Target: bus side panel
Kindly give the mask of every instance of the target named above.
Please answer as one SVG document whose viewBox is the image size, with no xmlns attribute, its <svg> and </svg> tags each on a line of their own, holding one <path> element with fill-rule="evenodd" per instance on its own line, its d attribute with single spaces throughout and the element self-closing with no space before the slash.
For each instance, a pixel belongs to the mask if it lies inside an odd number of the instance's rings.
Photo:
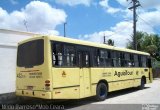
<svg viewBox="0 0 160 110">
<path fill-rule="evenodd" d="M 109 92 L 118 90 L 132 87 L 136 87 L 140 85 L 141 83 L 141 79 L 144 75 L 146 78 L 146 83 L 149 83 L 150 82 L 149 77 L 149 70 L 150 72 L 149 68 L 112 68 L 114 69 L 110 68 L 91 68 L 91 81 L 92 91 L 92 95 L 96 95 L 96 89 L 97 85 L 100 80 L 106 80 L 108 83 L 109 88 Z M 126 75 L 121 75 L 121 74 L 125 74 Z"/>
<path fill-rule="evenodd" d="M 79 98 L 79 92 L 80 82 L 79 75 L 80 77 L 79 72 L 79 68 L 52 68 L 53 84 L 53 99 L 74 99 Z"/>
<path fill-rule="evenodd" d="M 134 73 L 134 87 L 136 87 L 140 85 L 141 81 L 142 74 L 141 76 L 140 72 L 143 70 L 140 68 L 133 68 L 135 72 Z"/>
<path fill-rule="evenodd" d="M 96 89 L 97 85 L 100 80 L 106 80 L 108 82 L 112 81 L 112 68 L 91 68 L 91 89 L 92 95 L 96 95 Z M 108 88 L 111 89 L 113 88 Z"/>
<path fill-rule="evenodd" d="M 134 79 L 133 81 L 134 77 L 134 69 L 132 68 L 114 68 L 113 71 L 113 81 L 111 83 L 113 84 L 110 84 L 113 89 L 109 91 L 113 91 L 122 89 L 129 88 L 134 86 Z"/>
<path fill-rule="evenodd" d="M 145 67 L 141 68 L 135 68 L 135 73 L 134 77 L 135 81 L 134 83 L 134 87 L 140 86 L 142 77 L 145 77 L 146 79 L 146 83 L 150 83 L 149 76 L 150 78 L 149 74 L 150 76 L 149 72 L 150 74 L 150 69 L 148 68 L 143 68 Z"/>
<path fill-rule="evenodd" d="M 115 73 L 112 74 L 114 74 L 113 79 L 113 81 L 111 85 L 112 86 L 115 88 L 111 90 L 111 91 L 123 89 L 132 87 L 136 87 L 140 85 L 141 83 L 141 79 L 144 75 L 146 79 L 146 83 L 148 83 L 149 79 L 149 68 L 120 68 L 116 69 L 112 69 L 115 70 Z M 124 72 L 128 72 L 127 73 L 126 75 L 117 75 L 116 72 L 122 72 L 120 73 Z"/>
</svg>

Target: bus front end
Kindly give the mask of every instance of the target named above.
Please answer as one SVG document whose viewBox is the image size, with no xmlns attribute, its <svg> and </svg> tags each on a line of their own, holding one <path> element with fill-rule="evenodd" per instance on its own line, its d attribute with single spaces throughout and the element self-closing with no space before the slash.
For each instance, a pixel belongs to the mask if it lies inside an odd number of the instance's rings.
<svg viewBox="0 0 160 110">
<path fill-rule="evenodd" d="M 37 98 L 50 99 L 52 98 L 51 91 L 52 86 L 51 82 L 51 78 L 49 69 L 48 58 L 49 58 L 46 53 L 47 53 L 48 49 L 47 50 L 47 45 L 45 45 L 47 41 L 45 37 L 39 37 L 41 38 L 36 37 L 38 38 L 31 39 L 23 42 L 18 45 L 17 55 L 17 59 L 16 78 L 16 95 L 20 96 L 37 97 Z"/>
</svg>

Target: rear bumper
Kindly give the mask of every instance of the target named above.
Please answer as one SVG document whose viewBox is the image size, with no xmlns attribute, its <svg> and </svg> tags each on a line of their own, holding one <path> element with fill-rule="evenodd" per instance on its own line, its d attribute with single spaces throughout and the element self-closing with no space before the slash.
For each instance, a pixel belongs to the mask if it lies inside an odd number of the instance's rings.
<svg viewBox="0 0 160 110">
<path fill-rule="evenodd" d="M 39 91 L 25 90 L 16 90 L 16 95 L 18 96 L 22 96 L 33 97 L 45 99 L 52 99 L 52 92 L 44 91 Z"/>
</svg>

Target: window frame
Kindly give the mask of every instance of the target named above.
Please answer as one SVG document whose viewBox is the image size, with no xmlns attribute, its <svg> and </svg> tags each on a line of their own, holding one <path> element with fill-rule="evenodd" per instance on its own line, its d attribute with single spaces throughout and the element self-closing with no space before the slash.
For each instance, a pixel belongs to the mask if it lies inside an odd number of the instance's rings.
<svg viewBox="0 0 160 110">
<path fill-rule="evenodd" d="M 59 68 L 71 68 L 78 67 L 77 64 L 77 56 L 76 58 L 77 53 L 76 48 L 76 44 L 72 44 L 64 42 L 55 41 L 51 41 L 51 53 L 52 63 L 52 67 Z M 54 65 L 53 60 L 53 45 L 56 44 L 61 44 L 62 46 L 62 66 Z M 75 65 L 73 66 L 68 66 L 66 65 L 67 57 L 65 60 L 64 56 L 66 56 L 65 53 L 65 46 L 73 46 L 75 49 L 75 53 L 74 51 L 75 55 Z M 64 61 L 66 62 L 63 62 Z M 65 64 L 65 65 L 64 66 L 64 64 Z"/>
<path fill-rule="evenodd" d="M 69 46 L 73 46 L 75 49 L 75 66 L 68 66 L 64 65 L 60 66 L 55 66 L 53 63 L 53 54 L 52 56 L 52 67 L 61 68 L 73 68 L 75 67 L 80 68 L 80 66 L 78 62 L 78 57 L 77 57 L 79 49 L 80 50 L 86 48 L 84 51 L 85 51 L 85 50 L 89 52 L 89 64 L 88 68 L 93 68 L 91 67 L 96 68 L 146 68 L 147 66 L 147 60 L 149 56 L 148 55 L 144 55 L 128 52 L 116 50 L 94 47 L 93 46 L 81 45 L 72 43 L 57 41 L 51 40 L 51 52 L 53 53 L 53 44 L 55 43 L 62 44 L 63 46 L 62 53 L 64 57 L 64 48 L 66 45 Z M 98 57 L 98 53 L 101 53 L 97 51 L 106 51 L 107 53 L 107 57 L 105 58 L 103 58 L 104 66 L 98 66 L 98 61 L 96 61 L 96 57 Z M 135 54 L 138 58 L 138 56 L 145 56 L 146 58 L 146 67 L 141 66 L 136 66 L 135 59 Z M 125 54 L 129 54 L 130 60 L 126 60 L 125 56 Z M 127 65 L 122 66 L 122 61 L 127 61 Z M 108 66 L 106 62 L 107 62 L 106 60 L 110 61 L 110 66 Z M 117 61 L 120 61 L 121 65 L 119 66 L 117 66 Z M 121 57 L 121 53 L 122 54 L 124 55 L 124 58 Z M 129 61 L 131 64 L 131 66 L 128 65 Z M 118 56 L 117 58 L 117 51 L 119 55 Z M 63 60 L 65 59 L 62 57 L 62 61 Z M 138 65 L 139 65 L 139 61 L 138 60 Z M 133 57 L 131 60 L 131 56 Z M 110 58 L 108 57 L 110 56 Z M 142 61 L 141 63 L 143 63 Z M 115 64 L 116 62 L 116 66 Z M 109 54 L 110 52 L 110 55 Z M 100 55 L 99 56 L 100 58 Z"/>
</svg>

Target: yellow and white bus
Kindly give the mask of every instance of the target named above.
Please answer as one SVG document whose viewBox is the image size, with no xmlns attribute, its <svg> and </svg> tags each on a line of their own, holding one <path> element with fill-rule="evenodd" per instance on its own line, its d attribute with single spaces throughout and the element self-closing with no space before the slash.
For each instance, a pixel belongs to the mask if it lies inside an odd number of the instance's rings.
<svg viewBox="0 0 160 110">
<path fill-rule="evenodd" d="M 110 46 L 105 44 L 101 44 L 84 41 L 77 40 L 68 38 L 53 36 L 41 36 L 37 37 L 34 37 L 27 40 L 23 41 L 18 44 L 17 58 L 16 81 L 16 95 L 20 96 L 24 96 L 40 98 L 47 99 L 79 99 L 92 96 L 96 96 L 96 99 L 100 101 L 105 100 L 107 97 L 108 92 L 110 92 L 122 89 L 134 87 L 144 88 L 145 84 L 153 82 L 152 81 L 151 59 L 149 54 L 144 52 L 137 51 Z"/>
</svg>

